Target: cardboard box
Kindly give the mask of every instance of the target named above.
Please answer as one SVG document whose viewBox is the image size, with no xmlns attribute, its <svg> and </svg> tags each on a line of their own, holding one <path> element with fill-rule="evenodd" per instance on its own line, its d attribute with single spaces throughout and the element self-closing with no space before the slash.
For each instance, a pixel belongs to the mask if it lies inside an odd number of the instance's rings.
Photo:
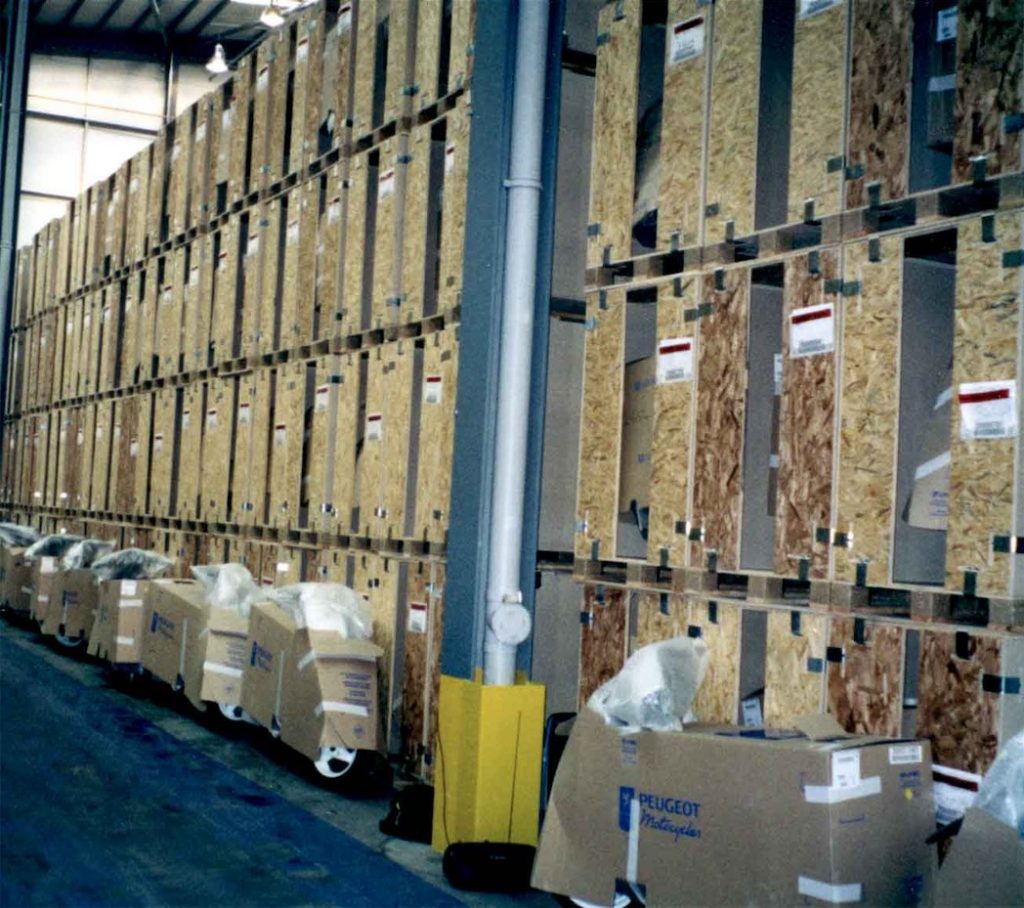
<svg viewBox="0 0 1024 908">
<path fill-rule="evenodd" d="M 0 546 L 0 603 L 14 611 L 26 613 L 31 611 L 32 566 L 31 562 L 26 561 L 24 556 L 25 548 Z"/>
<path fill-rule="evenodd" d="M 40 623 L 42 634 L 52 636 L 59 634 L 70 639 L 85 638 L 91 630 L 98 597 L 97 578 L 90 569 L 74 569 L 70 570 L 59 570 L 55 577 L 47 608 L 43 611 L 40 605 Z"/>
<path fill-rule="evenodd" d="M 623 735 L 586 709 L 578 718 L 555 779 L 533 873 L 534 887 L 610 906 L 619 879 L 644 885 L 648 905 L 782 905 L 848 902 L 914 905 L 930 895 L 936 858 L 926 839 L 934 829 L 929 744 L 834 734 L 823 740 L 794 733 L 696 727 L 680 732 L 645 732 Z"/>
<path fill-rule="evenodd" d="M 980 808 L 968 808 L 961 829 L 952 841 L 950 849 L 938 875 L 935 904 L 941 906 L 991 906 L 1024 904 L 1024 840 L 1010 827 Z"/>
<path fill-rule="evenodd" d="M 141 654 L 143 666 L 158 678 L 178 689 L 199 709 L 205 701 L 234 705 L 241 703 L 243 668 L 246 658 L 247 619 L 232 609 L 213 608 L 207 603 L 204 587 L 194 580 L 160 579 L 150 582 Z"/>
<path fill-rule="evenodd" d="M 650 357 L 628 364 L 625 368 L 625 387 L 623 409 L 622 444 L 619 502 L 619 512 L 630 511 L 631 502 L 636 501 L 638 509 L 649 507 L 650 496 L 651 450 L 653 435 L 656 380 L 656 357 Z"/>
<path fill-rule="evenodd" d="M 383 650 L 372 642 L 346 639 L 333 632 L 297 629 L 290 614 L 272 602 L 254 605 L 250 617 L 241 706 L 261 724 L 280 732 L 281 741 L 314 761 L 319 758 L 320 748 L 338 746 L 354 749 L 380 750 L 383 739 L 378 703 L 377 669 Z"/>
<path fill-rule="evenodd" d="M 89 637 L 88 653 L 116 664 L 141 664 L 142 637 L 146 622 L 146 599 L 150 582 L 142 580 L 119 580 L 115 581 L 101 581 L 98 585 L 98 599 L 94 622 Z"/>
<path fill-rule="evenodd" d="M 44 556 L 34 560 L 31 564 L 31 602 L 30 609 L 32 618 L 42 623 L 49 611 L 51 603 L 59 591 L 59 558 L 50 556 Z"/>
</svg>

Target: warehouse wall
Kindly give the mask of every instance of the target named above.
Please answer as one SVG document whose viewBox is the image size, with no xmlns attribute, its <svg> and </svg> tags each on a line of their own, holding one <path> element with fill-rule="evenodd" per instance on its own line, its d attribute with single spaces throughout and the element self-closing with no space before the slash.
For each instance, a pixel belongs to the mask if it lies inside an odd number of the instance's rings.
<svg viewBox="0 0 1024 908">
<path fill-rule="evenodd" d="M 79 57 L 33 54 L 30 63 L 17 244 L 22 247 L 49 221 L 63 214 L 68 202 L 88 186 L 112 174 L 119 165 L 150 143 L 164 120 L 166 87 L 163 64 L 94 57 Z M 213 86 L 203 66 L 186 64 L 177 69 L 175 116 Z"/>
</svg>

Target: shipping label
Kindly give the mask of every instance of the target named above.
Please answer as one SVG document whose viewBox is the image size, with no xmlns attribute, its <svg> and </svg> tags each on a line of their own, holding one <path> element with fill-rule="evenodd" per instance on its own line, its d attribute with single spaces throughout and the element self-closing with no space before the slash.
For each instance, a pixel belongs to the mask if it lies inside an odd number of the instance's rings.
<svg viewBox="0 0 1024 908">
<path fill-rule="evenodd" d="M 693 380 L 693 340 L 690 336 L 663 340 L 659 343 L 656 368 L 657 374 L 657 384 L 661 385 Z"/>
<path fill-rule="evenodd" d="M 705 29 L 703 17 L 695 17 L 673 25 L 669 49 L 669 65 L 675 65 L 699 57 L 704 53 Z"/>
<path fill-rule="evenodd" d="M 794 310 L 790 316 L 790 357 L 797 358 L 834 351 L 834 307 L 829 303 Z"/>
<path fill-rule="evenodd" d="M 1017 433 L 1017 421 L 1015 395 L 1015 381 L 1004 381 L 980 382 L 960 384 L 958 390 L 960 409 L 960 436 L 962 440 L 1013 438 Z"/>
</svg>

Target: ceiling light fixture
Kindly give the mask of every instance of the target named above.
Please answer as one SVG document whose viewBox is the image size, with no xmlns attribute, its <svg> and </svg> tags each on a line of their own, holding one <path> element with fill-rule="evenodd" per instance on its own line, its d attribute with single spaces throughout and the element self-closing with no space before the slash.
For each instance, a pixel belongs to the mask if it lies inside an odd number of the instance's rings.
<svg viewBox="0 0 1024 908">
<path fill-rule="evenodd" d="M 279 28 L 285 23 L 285 19 L 272 0 L 272 1 L 260 15 L 260 22 L 268 28 L 273 29 Z"/>
<path fill-rule="evenodd" d="M 223 44 L 217 43 L 213 54 L 210 59 L 205 65 L 206 70 L 211 74 L 218 75 L 225 73 L 229 70 L 229 66 L 226 57 Z"/>
</svg>

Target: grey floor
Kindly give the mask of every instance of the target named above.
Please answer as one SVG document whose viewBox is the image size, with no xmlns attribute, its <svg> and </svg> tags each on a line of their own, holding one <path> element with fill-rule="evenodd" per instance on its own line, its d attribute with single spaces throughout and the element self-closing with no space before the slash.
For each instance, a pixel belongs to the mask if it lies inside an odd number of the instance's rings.
<svg viewBox="0 0 1024 908">
<path fill-rule="evenodd" d="M 159 690 L 134 693 L 115 686 L 99 664 L 56 652 L 29 629 L 0 622 L 0 905 L 125 905 L 386 904 L 551 905 L 551 897 L 534 891 L 513 897 L 455 891 L 444 881 L 440 856 L 426 846 L 385 837 L 376 826 L 387 810 L 387 798 L 348 799 L 304 780 L 260 733 L 225 734 L 196 720 L 190 709 Z"/>
</svg>

